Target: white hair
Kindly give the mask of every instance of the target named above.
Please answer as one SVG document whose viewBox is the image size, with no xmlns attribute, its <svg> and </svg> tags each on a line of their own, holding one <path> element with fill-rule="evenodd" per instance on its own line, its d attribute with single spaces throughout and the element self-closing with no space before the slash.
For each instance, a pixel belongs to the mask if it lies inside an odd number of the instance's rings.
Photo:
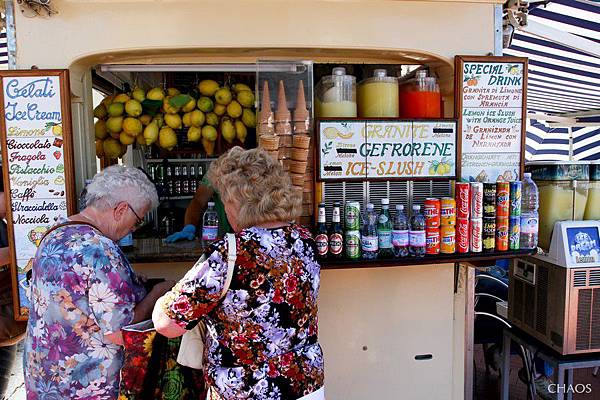
<svg viewBox="0 0 600 400">
<path fill-rule="evenodd" d="M 119 202 L 127 202 L 136 210 L 140 210 L 147 206 L 154 210 L 158 205 L 158 197 L 156 189 L 154 185 L 148 178 L 143 171 L 136 168 L 119 165 L 113 165 L 96 174 L 87 188 L 87 193 L 85 197 L 86 206 L 92 206 L 103 209 L 116 207 Z"/>
</svg>

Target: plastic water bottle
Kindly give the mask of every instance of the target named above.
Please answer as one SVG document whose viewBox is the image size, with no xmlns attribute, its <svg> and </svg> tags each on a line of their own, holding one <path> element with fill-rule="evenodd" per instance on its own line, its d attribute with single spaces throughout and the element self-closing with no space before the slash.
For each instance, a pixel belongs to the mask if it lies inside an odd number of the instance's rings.
<svg viewBox="0 0 600 400">
<path fill-rule="evenodd" d="M 394 218 L 393 224 L 392 237 L 393 251 L 396 258 L 405 257 L 408 255 L 409 237 L 408 224 L 408 220 L 404 212 L 404 206 L 399 203 L 396 207 L 396 212 Z"/>
<path fill-rule="evenodd" d="M 419 205 L 413 205 L 413 211 L 412 215 L 410 219 L 409 242 L 409 252 L 411 256 L 421 257 L 425 256 L 426 248 L 425 217 L 421 214 Z"/>
<path fill-rule="evenodd" d="M 525 173 L 522 183 L 521 215 L 520 226 L 520 249 L 534 249 L 537 247 L 538 239 L 539 217 L 538 213 L 539 201 L 539 194 L 537 186 L 531 178 L 531 173 Z"/>
<path fill-rule="evenodd" d="M 202 242 L 204 246 L 207 246 L 213 242 L 217 239 L 218 235 L 219 224 L 218 215 L 215 209 L 215 202 L 208 202 L 208 207 L 204 214 L 203 218 L 202 235 Z"/>
<path fill-rule="evenodd" d="M 370 202 L 367 207 L 361 234 L 361 247 L 363 259 L 376 259 L 378 254 L 378 246 L 377 223 L 377 215 L 374 209 L 374 205 Z"/>
<path fill-rule="evenodd" d="M 381 201 L 382 209 L 377 221 L 377 230 L 379 251 L 378 256 L 380 258 L 393 258 L 392 231 L 392 222 L 389 210 L 389 199 L 383 198 Z"/>
</svg>

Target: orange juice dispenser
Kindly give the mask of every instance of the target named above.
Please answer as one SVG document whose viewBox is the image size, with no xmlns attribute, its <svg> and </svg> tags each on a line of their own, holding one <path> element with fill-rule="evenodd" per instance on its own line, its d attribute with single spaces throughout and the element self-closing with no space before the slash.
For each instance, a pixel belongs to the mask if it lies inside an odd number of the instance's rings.
<svg viewBox="0 0 600 400">
<path fill-rule="evenodd" d="M 350 117 L 352 118 L 357 116 L 356 90 L 356 78 L 351 75 L 347 75 L 345 68 L 341 67 L 333 68 L 332 75 L 323 76 L 315 88 L 315 112 L 317 117 Z"/>
<path fill-rule="evenodd" d="M 398 106 L 399 102 L 398 83 L 397 78 L 388 76 L 386 69 L 375 69 L 373 77 L 363 80 L 358 86 L 357 95 L 358 93 L 358 115 L 363 118 L 384 117 L 399 117 L 399 111 Z"/>
<path fill-rule="evenodd" d="M 402 118 L 442 118 L 441 101 L 441 96 L 439 86 L 435 77 L 427 77 L 427 72 L 423 70 L 418 70 L 414 78 L 401 83 L 399 91 L 399 116 Z"/>
<path fill-rule="evenodd" d="M 583 220 L 600 220 L 600 161 L 590 163 L 590 178 L 588 195 Z"/>
</svg>

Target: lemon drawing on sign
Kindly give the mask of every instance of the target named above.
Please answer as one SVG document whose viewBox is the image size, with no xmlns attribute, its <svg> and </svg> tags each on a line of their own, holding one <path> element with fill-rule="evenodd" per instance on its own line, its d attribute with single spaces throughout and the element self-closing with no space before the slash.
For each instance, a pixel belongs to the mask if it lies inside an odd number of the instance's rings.
<svg viewBox="0 0 600 400">
<path fill-rule="evenodd" d="M 54 136 L 61 137 L 63 133 L 63 129 L 61 123 L 49 122 L 45 124 L 45 130 L 47 131 L 51 130 Z"/>
<path fill-rule="evenodd" d="M 323 132 L 324 136 L 328 139 L 334 139 L 338 137 L 342 139 L 348 139 L 352 137 L 354 133 L 351 131 L 344 133 L 340 132 L 337 128 L 333 127 L 328 127 L 323 130 Z"/>
<path fill-rule="evenodd" d="M 508 66 L 507 67 L 508 73 L 512 75 L 517 75 L 519 72 L 519 65 L 510 65 Z"/>
<path fill-rule="evenodd" d="M 433 161 L 429 161 L 430 165 L 428 172 L 429 172 L 429 175 L 438 175 L 442 176 L 447 175 L 451 172 L 452 168 L 452 164 L 451 162 L 446 160 L 447 159 L 443 159 L 439 161 L 435 160 Z"/>
</svg>

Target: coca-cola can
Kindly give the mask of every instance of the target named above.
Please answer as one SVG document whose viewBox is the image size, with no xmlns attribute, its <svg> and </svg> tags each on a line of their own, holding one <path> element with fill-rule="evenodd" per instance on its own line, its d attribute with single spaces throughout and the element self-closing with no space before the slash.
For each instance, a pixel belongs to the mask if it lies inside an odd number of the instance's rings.
<svg viewBox="0 0 600 400">
<path fill-rule="evenodd" d="M 426 228 L 426 254 L 440 254 L 440 228 Z"/>
<path fill-rule="evenodd" d="M 496 218 L 496 183 L 487 183 L 487 182 L 483 184 L 483 218 Z"/>
<path fill-rule="evenodd" d="M 470 217 L 473 219 L 478 219 L 483 217 L 483 184 L 480 182 L 471 182 L 470 185 L 470 194 L 471 210 Z"/>
<path fill-rule="evenodd" d="M 467 218 L 457 218 L 456 233 L 456 249 L 458 253 L 468 253 L 470 249 L 469 247 L 470 241 L 470 233 L 469 229 L 470 225 L 470 220 Z"/>
<path fill-rule="evenodd" d="M 510 198 L 509 200 L 510 192 L 510 186 L 509 182 L 497 182 L 496 191 L 496 217 L 507 218 L 510 213 Z"/>
<path fill-rule="evenodd" d="M 450 197 L 444 197 L 441 201 L 441 213 L 440 211 L 441 219 L 441 225 L 452 226 L 456 225 L 456 206 L 455 199 Z"/>
<path fill-rule="evenodd" d="M 509 242 L 509 217 L 496 217 L 496 233 L 495 246 L 497 251 L 504 251 L 508 250 L 509 246 L 508 242 Z"/>
<path fill-rule="evenodd" d="M 438 228 L 440 225 L 441 216 L 440 218 L 441 203 L 439 198 L 426 198 L 424 204 L 424 214 L 426 221 L 426 228 Z"/>
<path fill-rule="evenodd" d="M 483 218 L 470 218 L 470 248 L 471 252 L 477 253 L 482 252 L 482 245 L 483 223 Z"/>
<path fill-rule="evenodd" d="M 469 183 L 465 182 L 456 182 L 455 187 L 456 213 L 456 218 L 469 218 L 470 214 L 470 187 Z"/>
</svg>

